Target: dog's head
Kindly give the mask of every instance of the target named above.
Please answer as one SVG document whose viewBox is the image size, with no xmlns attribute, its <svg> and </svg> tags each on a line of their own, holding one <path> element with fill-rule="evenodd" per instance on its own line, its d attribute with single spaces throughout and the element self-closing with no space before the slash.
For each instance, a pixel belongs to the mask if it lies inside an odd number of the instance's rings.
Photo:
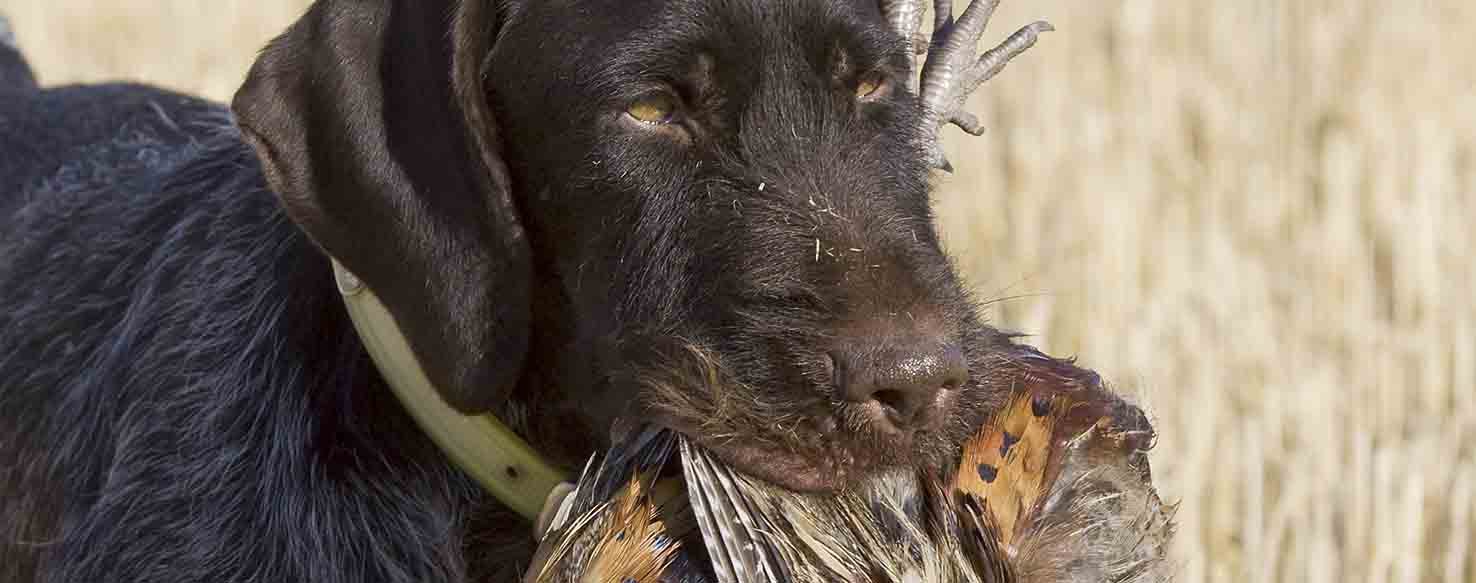
<svg viewBox="0 0 1476 583">
<path fill-rule="evenodd" d="M 603 437 L 617 415 L 644 414 L 694 435 L 750 472 L 800 490 L 836 487 L 880 467 L 940 460 L 1002 396 L 986 388 L 987 359 L 1002 339 L 978 323 L 932 225 L 922 110 L 903 77 L 910 55 L 874 0 L 571 0 L 544 2 L 477 0 L 321 0 L 262 55 L 233 104 L 241 126 L 293 220 L 383 298 L 446 401 L 465 412 L 494 410 L 513 395 L 531 396 L 570 412 L 564 430 Z"/>
</svg>

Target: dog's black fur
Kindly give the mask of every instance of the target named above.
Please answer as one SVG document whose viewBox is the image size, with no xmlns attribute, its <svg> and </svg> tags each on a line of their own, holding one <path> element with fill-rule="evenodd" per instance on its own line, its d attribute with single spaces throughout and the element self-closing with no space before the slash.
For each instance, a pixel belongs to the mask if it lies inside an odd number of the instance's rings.
<svg viewBox="0 0 1476 583">
<path fill-rule="evenodd" d="M 882 466 L 939 461 L 999 398 L 986 365 L 1011 343 L 976 320 L 932 227 L 917 101 L 893 73 L 906 56 L 873 1 L 581 0 L 524 3 L 487 0 L 322 0 L 263 53 L 229 110 L 198 99 L 136 84 L 37 88 L 18 53 L 0 45 L 0 79 L 21 79 L 0 90 L 0 500 L 0 581 L 510 581 L 530 550 L 526 528 L 453 467 L 403 413 L 368 360 L 338 299 L 326 253 L 338 258 L 383 298 L 448 402 L 467 412 L 496 412 L 556 462 L 575 468 L 602 443 L 616 414 L 643 414 L 694 434 L 747 470 L 799 488 L 837 488 Z M 836 398 L 830 353 L 875 353 L 929 343 L 962 347 L 971 372 L 929 422 L 904 431 L 880 429 L 859 405 Z M 629 104 L 659 93 L 681 104 L 669 123 L 646 124 L 621 113 Z M 694 362 L 712 368 L 722 381 L 698 386 L 682 382 Z M 874 94 L 857 98 L 857 78 L 876 72 L 892 78 Z"/>
</svg>

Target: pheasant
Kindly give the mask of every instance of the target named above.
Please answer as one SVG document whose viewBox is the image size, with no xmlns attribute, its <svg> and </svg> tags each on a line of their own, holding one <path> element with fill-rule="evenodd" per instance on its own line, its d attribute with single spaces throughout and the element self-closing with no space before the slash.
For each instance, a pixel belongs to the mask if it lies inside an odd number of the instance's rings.
<svg viewBox="0 0 1476 583">
<path fill-rule="evenodd" d="M 1143 411 L 1105 388 L 1097 374 L 1024 347 L 1008 361 L 1016 386 L 1007 404 L 962 446 L 956 466 L 940 472 L 901 471 L 879 476 L 857 488 L 831 495 L 805 494 L 784 490 L 737 472 L 685 437 L 662 428 L 642 427 L 586 469 L 579 483 L 542 527 L 542 542 L 525 583 L 752 583 L 860 581 L 908 583 L 1167 582 L 1173 573 L 1165 552 L 1174 530 L 1172 508 L 1157 497 L 1146 455 L 1156 436 Z"/>
</svg>

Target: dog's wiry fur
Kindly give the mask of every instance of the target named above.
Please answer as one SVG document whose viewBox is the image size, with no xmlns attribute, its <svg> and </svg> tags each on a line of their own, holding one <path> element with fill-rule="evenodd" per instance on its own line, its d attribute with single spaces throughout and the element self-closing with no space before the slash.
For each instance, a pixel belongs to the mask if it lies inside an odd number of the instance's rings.
<svg viewBox="0 0 1476 583">
<path fill-rule="evenodd" d="M 531 551 L 526 526 L 488 499 L 411 424 L 366 357 L 334 290 L 327 253 L 343 261 L 384 299 L 447 401 L 465 411 L 497 413 L 555 462 L 575 467 L 606 440 L 610 420 L 639 406 L 703 439 L 751 470 L 835 488 L 879 468 L 937 460 L 1000 399 L 987 382 L 990 355 L 1009 339 L 977 322 L 933 228 L 916 98 L 899 88 L 864 105 L 853 97 L 854 76 L 865 70 L 894 70 L 907 56 L 872 1 L 580 0 L 523 3 L 485 0 L 321 0 L 265 51 L 230 108 L 136 84 L 38 88 L 18 50 L 0 45 L 0 80 L 21 79 L 0 94 L 0 581 L 490 581 L 511 579 Z M 884 434 L 836 395 L 825 354 L 858 339 L 886 347 L 933 343 L 961 345 L 971 370 L 939 422 L 903 436 Z M 725 378 L 721 395 L 649 390 L 664 372 L 690 366 L 689 339 Z M 619 115 L 627 102 L 659 89 L 682 94 L 686 124 L 652 130 Z"/>
<path fill-rule="evenodd" d="M 306 238 L 286 219 L 221 110 L 161 92 L 122 86 L 113 89 L 147 98 L 170 115 L 147 112 L 37 184 L 0 238 L 0 327 L 0 371 L 5 371 L 0 398 L 0 581 L 100 581 L 460 581 L 468 569 L 460 555 L 468 518 L 483 495 L 414 428 L 376 376 L 334 296 L 332 279 Z"/>
<path fill-rule="evenodd" d="M 559 10 L 533 10 L 513 15 L 490 67 L 491 74 L 522 65 L 529 73 L 490 84 L 505 141 L 520 145 L 504 157 L 522 189 L 552 194 L 523 214 L 537 255 L 563 263 L 562 293 L 545 294 L 556 308 L 534 311 L 555 320 L 534 327 L 571 330 L 579 352 L 607 357 L 594 369 L 535 364 L 535 370 L 560 370 L 570 382 L 616 397 L 603 409 L 615 415 L 632 384 L 687 353 L 672 338 L 690 339 L 721 360 L 734 393 L 721 396 L 746 415 L 788 417 L 784 424 L 731 423 L 744 429 L 735 444 L 776 444 L 758 455 L 797 458 L 825 473 L 847 471 L 824 447 L 844 445 L 815 423 L 833 412 L 843 429 L 853 412 L 835 402 L 824 354 L 840 340 L 895 325 L 895 343 L 909 342 L 910 327 L 935 328 L 955 340 L 978 325 L 937 242 L 928 206 L 926 168 L 914 135 L 915 100 L 900 91 L 887 106 L 862 109 L 832 86 L 838 73 L 827 69 L 841 39 L 850 62 L 895 63 L 902 55 L 863 3 L 634 2 L 621 11 L 640 25 L 569 21 Z M 618 103 L 648 90 L 654 79 L 691 79 L 693 117 L 701 121 L 688 146 L 619 129 L 618 122 L 582 103 Z M 959 437 L 944 430 L 919 435 L 915 448 L 875 439 L 863 430 L 847 433 L 847 452 L 875 466 L 942 450 L 935 445 Z M 952 411 L 961 420 L 988 403 L 985 391 L 974 391 Z M 570 112 L 572 130 L 550 132 L 541 111 Z M 586 46 L 614 54 L 608 67 L 588 67 Z M 602 209 L 599 232 L 589 232 L 587 208 Z M 643 31 L 611 42 L 611 31 L 627 25 Z M 551 164 L 568 172 L 539 174 L 528 170 Z M 609 259 L 589 262 L 594 249 Z M 562 75 L 569 69 L 588 71 L 584 76 Z M 573 47 L 566 51 L 544 51 L 543 46 Z"/>
</svg>

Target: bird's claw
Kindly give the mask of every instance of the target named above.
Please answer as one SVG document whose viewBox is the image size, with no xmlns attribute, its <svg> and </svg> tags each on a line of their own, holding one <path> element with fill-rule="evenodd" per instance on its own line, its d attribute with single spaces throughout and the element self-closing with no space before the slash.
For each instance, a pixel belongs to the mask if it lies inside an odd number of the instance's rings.
<svg viewBox="0 0 1476 583">
<path fill-rule="evenodd" d="M 928 161 L 931 166 L 951 172 L 952 168 L 943 152 L 940 141 L 942 127 L 952 124 L 975 136 L 982 135 L 984 128 L 977 118 L 965 110 L 967 99 L 983 83 L 997 74 L 1013 59 L 1034 45 L 1041 33 L 1055 30 L 1047 21 L 1037 21 L 1023 27 L 991 49 L 977 55 L 977 44 L 1000 0 L 971 0 L 956 20 L 953 16 L 951 0 L 934 0 L 934 28 L 920 76 L 913 69 L 907 72 L 910 85 L 921 98 L 923 110 L 922 130 L 928 143 Z M 909 41 L 910 49 L 917 52 L 924 9 L 920 0 L 894 0 L 882 2 L 888 20 L 898 34 Z"/>
</svg>

